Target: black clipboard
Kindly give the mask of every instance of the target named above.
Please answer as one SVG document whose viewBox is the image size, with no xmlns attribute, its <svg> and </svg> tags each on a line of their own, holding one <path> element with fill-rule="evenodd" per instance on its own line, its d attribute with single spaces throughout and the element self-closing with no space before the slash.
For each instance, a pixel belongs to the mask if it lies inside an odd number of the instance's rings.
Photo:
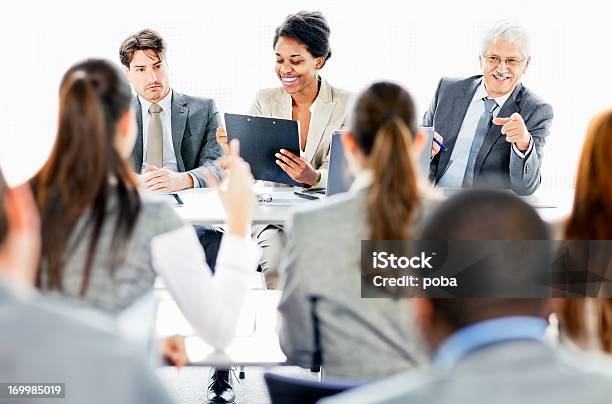
<svg viewBox="0 0 612 404">
<path fill-rule="evenodd" d="M 285 149 L 299 156 L 300 154 L 298 122 L 284 119 L 225 113 L 224 118 L 228 140 L 238 139 L 240 143 L 240 155 L 250 166 L 253 177 L 257 180 L 269 181 L 296 186 L 302 185 L 295 181 L 277 165 L 275 154 L 279 153 L 280 149 Z"/>
</svg>

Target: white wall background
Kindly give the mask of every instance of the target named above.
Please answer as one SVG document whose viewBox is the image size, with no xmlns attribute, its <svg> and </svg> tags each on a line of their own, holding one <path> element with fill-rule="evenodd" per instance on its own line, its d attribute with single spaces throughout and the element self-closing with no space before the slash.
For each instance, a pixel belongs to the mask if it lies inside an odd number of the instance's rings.
<svg viewBox="0 0 612 404">
<path fill-rule="evenodd" d="M 329 81 L 340 88 L 358 91 L 373 80 L 388 79 L 404 84 L 416 98 L 421 114 L 427 106 L 440 76 L 465 76 L 479 73 L 478 60 L 482 33 L 492 21 L 510 17 L 528 27 L 532 41 L 532 62 L 524 83 L 554 106 L 555 117 L 543 164 L 543 188 L 567 188 L 572 186 L 578 156 L 588 122 L 595 113 L 612 106 L 612 51 L 612 27 L 609 18 L 612 7 L 608 1 L 584 0 L 567 4 L 551 1 L 430 0 L 403 2 L 388 0 L 352 1 L 345 0 L 239 1 L 158 2 L 159 1 L 49 2 L 39 3 L 24 1 L 3 6 L 0 28 L 2 43 L 0 114 L 0 161 L 10 183 L 25 181 L 40 168 L 49 154 L 55 135 L 58 84 L 63 72 L 73 63 L 86 57 L 105 57 L 118 62 L 118 47 L 127 35 L 147 26 L 157 30 L 166 38 L 172 85 L 180 92 L 214 98 L 221 111 L 246 112 L 257 89 L 279 85 L 273 71 L 275 57 L 272 48 L 273 32 L 287 14 L 304 9 L 321 9 L 331 25 L 333 56 L 322 72 Z"/>
</svg>

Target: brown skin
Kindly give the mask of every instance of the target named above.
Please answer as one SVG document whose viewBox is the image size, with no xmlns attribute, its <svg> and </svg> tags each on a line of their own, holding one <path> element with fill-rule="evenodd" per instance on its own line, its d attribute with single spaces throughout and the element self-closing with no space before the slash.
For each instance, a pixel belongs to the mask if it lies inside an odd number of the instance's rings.
<svg viewBox="0 0 612 404">
<path fill-rule="evenodd" d="M 279 37 L 275 47 L 276 62 L 275 71 L 284 89 L 292 98 L 292 119 L 300 122 L 300 146 L 303 151 L 307 141 L 311 115 L 310 108 L 318 94 L 318 69 L 324 64 L 324 58 L 320 57 L 316 58 L 308 51 L 305 45 L 291 38 Z M 278 164 L 290 177 L 298 182 L 310 185 L 314 185 L 320 179 L 320 174 L 304 159 L 286 150 L 281 150 L 276 155 Z"/>
<path fill-rule="evenodd" d="M 428 344 L 432 352 L 435 352 L 445 340 L 458 330 L 454 327 L 448 324 L 435 310 L 434 306 L 430 298 L 414 298 L 409 300 L 414 312 L 415 320 L 423 338 Z M 529 312 L 511 311 L 495 313 L 487 318 L 483 318 L 483 320 L 492 319 L 509 315 L 521 315 L 538 316 L 543 318 L 547 318 L 549 314 L 563 307 L 565 303 L 565 299 L 550 299 L 541 311 L 531 313 Z"/>
<path fill-rule="evenodd" d="M 168 68 L 165 60 L 155 52 L 151 50 L 136 50 L 132 57 L 129 68 L 124 67 L 125 72 L 134 89 L 140 96 L 153 103 L 157 103 L 169 94 L 170 90 Z M 171 192 L 194 187 L 193 178 L 187 173 L 178 173 L 151 165 L 147 165 L 147 172 L 144 176 L 139 176 L 140 181 L 144 188 L 149 191 L 166 192 Z"/>
<path fill-rule="evenodd" d="M 292 98 L 292 119 L 300 122 L 300 148 L 305 150 L 308 137 L 311 114 L 310 109 L 318 94 L 318 71 L 323 65 L 324 57 L 315 57 L 307 50 L 305 45 L 291 38 L 280 37 L 276 44 L 275 49 L 276 60 L 275 71 L 284 89 Z M 315 185 L 320 179 L 320 173 L 313 168 L 306 160 L 282 148 L 276 155 L 276 163 L 294 180 L 302 184 Z M 216 135 L 217 140 L 227 155 L 227 136 L 224 128 L 219 128 Z"/>
<path fill-rule="evenodd" d="M 437 319 L 435 313 L 433 305 L 431 303 L 430 299 L 424 298 L 415 298 L 410 299 L 414 310 L 415 320 L 423 338 L 428 344 L 432 352 L 435 352 L 442 343 L 456 330 L 448 325 L 444 322 Z"/>
</svg>

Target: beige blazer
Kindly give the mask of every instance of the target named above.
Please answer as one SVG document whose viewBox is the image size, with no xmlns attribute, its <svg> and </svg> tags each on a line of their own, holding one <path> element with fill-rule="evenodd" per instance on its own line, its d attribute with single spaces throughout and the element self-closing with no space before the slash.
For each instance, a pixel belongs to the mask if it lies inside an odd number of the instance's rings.
<svg viewBox="0 0 612 404">
<path fill-rule="evenodd" d="M 350 106 L 351 93 L 333 87 L 325 80 L 321 78 L 321 85 L 318 96 L 313 104 L 314 108 L 312 112 L 308 136 L 303 156 L 313 167 L 321 173 L 321 179 L 317 187 L 326 187 L 330 153 L 331 132 L 338 130 L 345 130 L 347 126 L 347 118 Z M 292 119 L 292 97 L 281 87 L 259 90 L 255 99 L 249 110 L 250 115 L 266 116 L 285 119 Z"/>
</svg>

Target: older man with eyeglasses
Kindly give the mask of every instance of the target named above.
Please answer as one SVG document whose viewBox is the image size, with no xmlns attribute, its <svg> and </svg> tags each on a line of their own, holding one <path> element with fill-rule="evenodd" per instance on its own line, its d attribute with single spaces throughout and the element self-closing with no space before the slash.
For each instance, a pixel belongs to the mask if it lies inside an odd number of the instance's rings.
<svg viewBox="0 0 612 404">
<path fill-rule="evenodd" d="M 500 22 L 491 28 L 485 36 L 479 60 L 482 74 L 463 79 L 441 78 L 431 104 L 423 119 L 422 126 L 433 126 L 438 142 L 444 144 L 442 151 L 437 142 L 433 142 L 430 178 L 438 187 L 449 188 L 491 187 L 511 189 L 522 196 L 532 194 L 541 183 L 540 169 L 545 141 L 548 136 L 553 117 L 552 107 L 519 82 L 528 69 L 531 59 L 527 35 L 522 27 L 506 22 Z"/>
</svg>

